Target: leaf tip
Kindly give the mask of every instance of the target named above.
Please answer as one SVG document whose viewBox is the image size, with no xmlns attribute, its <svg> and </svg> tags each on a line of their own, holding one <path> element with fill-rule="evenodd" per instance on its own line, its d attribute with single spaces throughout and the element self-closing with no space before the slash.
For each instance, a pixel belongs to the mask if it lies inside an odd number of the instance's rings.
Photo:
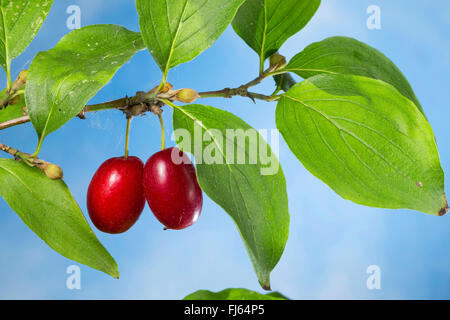
<svg viewBox="0 0 450 320">
<path fill-rule="evenodd" d="M 443 208 L 442 207 L 438 214 L 439 216 L 443 216 L 448 213 L 448 212 L 450 209 L 450 207 L 448 205 L 447 199 L 445 205 Z"/>
<path fill-rule="evenodd" d="M 263 285 L 263 289 L 267 291 L 271 291 L 271 287 L 269 282 L 268 284 L 265 284 Z"/>
<path fill-rule="evenodd" d="M 120 275 L 117 264 L 114 262 L 115 265 L 114 266 L 113 270 L 110 272 L 108 272 L 109 275 L 113 277 L 113 278 L 118 280 L 120 277 Z"/>
<path fill-rule="evenodd" d="M 267 291 L 271 291 L 270 278 L 270 273 L 268 273 L 260 276 L 259 281 L 260 284 L 263 289 Z"/>
<path fill-rule="evenodd" d="M 447 197 L 444 192 L 443 198 L 445 203 L 445 204 L 441 209 L 440 211 L 439 209 L 438 216 L 440 216 L 441 217 L 447 214 L 447 213 L 450 209 L 450 207 L 448 205 Z"/>
</svg>

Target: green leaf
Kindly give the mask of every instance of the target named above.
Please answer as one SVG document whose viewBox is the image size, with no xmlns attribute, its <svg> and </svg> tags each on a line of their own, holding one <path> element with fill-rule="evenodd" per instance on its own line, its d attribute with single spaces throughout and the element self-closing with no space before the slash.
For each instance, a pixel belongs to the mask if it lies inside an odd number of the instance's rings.
<svg viewBox="0 0 450 320">
<path fill-rule="evenodd" d="M 96 269 L 118 278 L 119 274 L 116 262 L 114 260 L 98 240 L 90 228 L 79 207 L 73 198 L 65 183 L 61 180 L 49 180 L 42 171 L 10 159 L 0 159 L 0 194 L 10 206 L 20 217 L 26 225 L 53 249 L 68 258 Z"/>
<path fill-rule="evenodd" d="M 261 64 L 281 47 L 285 41 L 305 27 L 320 6 L 320 0 L 247 0 L 240 8 L 232 24 L 235 31 L 259 56 Z"/>
<path fill-rule="evenodd" d="M 292 58 L 285 70 L 293 72 L 306 79 L 317 74 L 328 73 L 338 73 L 363 76 L 384 81 L 394 86 L 401 93 L 415 103 L 415 104 L 423 114 L 423 110 L 408 81 L 396 65 L 383 54 L 377 50 L 366 44 L 354 39 L 346 37 L 331 37 L 319 42 L 311 44 L 298 54 Z"/>
<path fill-rule="evenodd" d="M 308 170 L 327 184 L 342 197 L 363 205 L 385 208 L 405 208 L 442 216 L 447 210 L 447 203 L 444 191 L 444 176 L 431 126 L 411 101 L 403 96 L 392 86 L 382 81 L 364 77 L 338 74 L 317 75 L 296 85 L 281 97 L 276 110 L 276 120 L 277 126 L 292 151 Z"/>
<path fill-rule="evenodd" d="M 228 289 L 218 292 L 213 292 L 206 290 L 200 290 L 193 293 L 185 297 L 183 300 L 289 300 L 278 292 L 274 292 L 267 294 L 263 294 L 245 289 L 236 288 L 238 289 Z"/>
<path fill-rule="evenodd" d="M 38 54 L 32 62 L 29 72 L 25 95 L 31 121 L 39 137 L 40 142 L 50 133 L 56 130 L 79 113 L 90 99 L 104 86 L 108 83 L 118 69 L 124 64 L 136 53 L 145 49 L 140 34 L 115 25 L 91 25 L 71 32 L 67 35 L 52 49 Z"/>
<path fill-rule="evenodd" d="M 237 10 L 244 0 L 165 0 L 136 0 L 136 5 L 139 16 L 140 26 L 144 40 L 150 52 L 166 77 L 169 69 L 193 59 L 213 44 L 225 30 L 235 16 Z"/>
<path fill-rule="evenodd" d="M 260 283 L 266 289 L 270 289 L 270 274 L 282 255 L 288 237 L 289 227 L 289 219 L 288 204 L 285 178 L 277 158 L 265 141 L 258 133 L 241 119 L 225 111 L 208 106 L 198 105 L 190 105 L 176 108 L 173 117 L 176 140 L 181 149 L 194 154 L 197 167 L 197 174 L 201 188 L 210 198 L 218 204 L 232 217 L 238 228 L 245 244 Z M 204 137 L 202 143 L 198 142 L 197 137 Z M 242 140 L 231 135 L 240 136 Z"/>
<path fill-rule="evenodd" d="M 8 105 L 6 108 L 0 109 L 0 123 L 1 123 L 14 119 L 21 117 L 27 114 L 25 103 L 25 98 L 23 94 L 19 94 L 20 99 L 17 104 L 12 105 Z M 5 94 L 6 90 L 5 88 L 0 94 L 0 100 L 4 100 L 7 96 Z"/>
<path fill-rule="evenodd" d="M 48 14 L 54 0 L 37 0 L 33 1 L 27 0 L 0 0 L 0 64 L 9 75 L 11 61 L 22 53 L 28 46 L 34 38 Z"/>
</svg>

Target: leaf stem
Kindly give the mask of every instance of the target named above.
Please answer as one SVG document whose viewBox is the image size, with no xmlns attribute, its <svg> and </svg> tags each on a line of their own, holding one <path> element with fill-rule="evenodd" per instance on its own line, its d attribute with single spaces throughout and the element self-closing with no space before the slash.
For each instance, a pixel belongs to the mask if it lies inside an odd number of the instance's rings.
<svg viewBox="0 0 450 320">
<path fill-rule="evenodd" d="M 154 91 L 153 96 L 155 97 L 165 86 L 166 85 L 168 72 L 169 70 L 166 69 L 166 70 L 161 81 L 159 86 L 158 87 L 156 91 Z"/>
<path fill-rule="evenodd" d="M 38 155 L 41 149 L 44 138 L 42 136 L 39 140 L 38 145 L 35 152 L 30 156 L 33 158 L 37 158 Z"/>
<path fill-rule="evenodd" d="M 11 94 L 11 99 L 16 97 L 17 96 L 21 95 L 25 93 L 25 90 L 20 90 L 16 91 L 12 96 Z"/>
<path fill-rule="evenodd" d="M 259 74 L 262 75 L 263 75 L 264 71 L 264 64 L 265 62 L 263 57 L 261 54 L 260 59 Z"/>
<path fill-rule="evenodd" d="M 174 109 L 175 109 L 179 110 L 180 108 L 172 102 L 170 100 L 166 99 L 161 99 L 162 102 Z"/>
<path fill-rule="evenodd" d="M 11 72 L 11 67 L 9 59 L 7 57 L 6 66 L 7 83 L 7 91 L 9 91 L 11 87 L 12 83 Z"/>
</svg>

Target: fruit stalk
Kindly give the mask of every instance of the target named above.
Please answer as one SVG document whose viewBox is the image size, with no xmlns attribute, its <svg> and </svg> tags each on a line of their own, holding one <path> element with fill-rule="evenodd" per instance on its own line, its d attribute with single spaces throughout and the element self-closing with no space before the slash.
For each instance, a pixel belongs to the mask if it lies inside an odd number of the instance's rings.
<svg viewBox="0 0 450 320">
<path fill-rule="evenodd" d="M 163 118 L 161 113 L 159 113 L 158 116 L 160 122 L 161 130 L 161 150 L 164 150 L 165 148 L 165 131 Z"/>
<path fill-rule="evenodd" d="M 124 155 L 125 159 L 128 158 L 129 152 L 129 140 L 130 126 L 132 118 L 131 116 L 127 116 L 126 134 L 125 143 L 125 153 Z"/>
</svg>

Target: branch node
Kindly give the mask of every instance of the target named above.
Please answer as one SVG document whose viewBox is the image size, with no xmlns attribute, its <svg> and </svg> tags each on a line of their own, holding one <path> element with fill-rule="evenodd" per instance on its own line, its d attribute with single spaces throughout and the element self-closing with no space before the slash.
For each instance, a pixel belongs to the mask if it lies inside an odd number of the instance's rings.
<svg viewBox="0 0 450 320">
<path fill-rule="evenodd" d="M 85 114 L 86 114 L 87 111 L 88 113 L 86 106 L 82 109 L 82 111 L 76 116 L 79 118 L 83 120 L 87 119 L 86 118 Z"/>
<path fill-rule="evenodd" d="M 251 99 L 252 100 L 255 105 L 256 103 L 255 97 L 251 94 L 251 93 L 247 93 L 247 97 Z"/>
<path fill-rule="evenodd" d="M 149 106 L 149 110 L 154 114 L 157 115 L 161 115 L 163 111 L 161 107 L 163 106 L 156 104 Z"/>
</svg>

